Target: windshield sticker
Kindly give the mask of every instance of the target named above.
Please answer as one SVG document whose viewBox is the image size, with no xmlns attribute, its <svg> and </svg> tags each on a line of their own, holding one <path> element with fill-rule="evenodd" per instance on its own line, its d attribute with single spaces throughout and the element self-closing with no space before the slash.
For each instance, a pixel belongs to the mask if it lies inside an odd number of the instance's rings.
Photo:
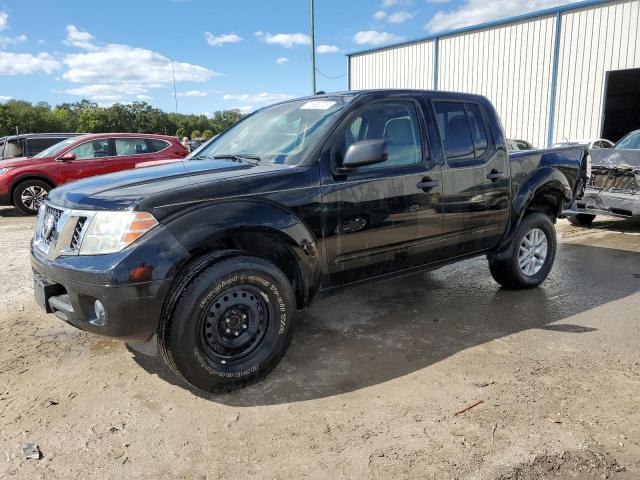
<svg viewBox="0 0 640 480">
<path fill-rule="evenodd" d="M 337 103 L 334 101 L 309 101 L 299 108 L 302 110 L 327 110 Z"/>
</svg>

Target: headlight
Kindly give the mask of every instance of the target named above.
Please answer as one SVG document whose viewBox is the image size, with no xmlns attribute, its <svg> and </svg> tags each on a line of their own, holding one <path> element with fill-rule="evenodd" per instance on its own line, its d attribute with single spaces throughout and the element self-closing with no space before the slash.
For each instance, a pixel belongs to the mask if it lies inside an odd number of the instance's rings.
<svg viewBox="0 0 640 480">
<path fill-rule="evenodd" d="M 0 168 L 0 175 L 2 175 L 6 173 L 10 170 L 12 169 L 10 168 Z"/>
<path fill-rule="evenodd" d="M 122 211 L 123 212 L 97 212 L 91 219 L 83 238 L 79 253 L 81 255 L 95 255 L 119 252 L 135 241 L 158 224 L 156 220 L 151 213 Z"/>
</svg>

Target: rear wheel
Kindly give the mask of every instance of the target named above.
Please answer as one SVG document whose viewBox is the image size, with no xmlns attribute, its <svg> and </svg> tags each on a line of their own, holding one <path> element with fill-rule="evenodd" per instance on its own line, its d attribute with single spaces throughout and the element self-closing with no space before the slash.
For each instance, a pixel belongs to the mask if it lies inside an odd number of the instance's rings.
<svg viewBox="0 0 640 480">
<path fill-rule="evenodd" d="M 534 212 L 525 217 L 514 235 L 510 256 L 506 258 L 489 258 L 489 265 L 491 273 L 494 279 L 505 288 L 514 289 L 521 289 L 537 287 L 546 279 L 553 265 L 557 248 L 557 243 L 554 225 L 548 217 L 542 213 Z"/>
<path fill-rule="evenodd" d="M 160 335 L 161 347 L 165 360 L 175 372 L 195 388 L 209 392 L 226 392 L 244 387 L 264 377 L 279 363 L 291 340 L 295 325 L 295 303 L 293 289 L 284 274 L 272 264 L 259 258 L 244 256 L 237 256 L 215 262 L 203 268 L 201 264 L 195 264 L 195 268 L 201 269 L 196 275 L 190 270 L 184 274 L 193 278 L 182 289 L 173 310 L 168 312 Z"/>
<path fill-rule="evenodd" d="M 595 219 L 597 215 L 585 214 L 576 214 L 578 215 L 569 216 L 568 219 L 571 224 L 578 226 L 584 226 L 586 227 L 591 225 Z"/>
<path fill-rule="evenodd" d="M 28 215 L 33 215 L 37 214 L 40 207 L 43 203 L 52 187 L 46 182 L 34 179 L 22 182 L 15 187 L 13 193 L 13 205 L 22 213 Z"/>
</svg>

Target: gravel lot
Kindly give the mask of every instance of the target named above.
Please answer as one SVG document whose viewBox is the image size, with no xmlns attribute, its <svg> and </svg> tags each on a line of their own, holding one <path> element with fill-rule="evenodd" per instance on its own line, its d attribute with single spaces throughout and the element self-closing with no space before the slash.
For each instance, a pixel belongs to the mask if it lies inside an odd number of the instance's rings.
<svg viewBox="0 0 640 480">
<path fill-rule="evenodd" d="M 206 397 L 188 389 L 155 359 L 130 352 L 123 344 L 83 333 L 38 310 L 32 298 L 28 250 L 34 219 L 18 217 L 12 209 L 0 209 L 0 292 L 0 478 L 187 478 L 352 479 L 356 478 L 511 479 L 639 479 L 640 470 L 640 223 L 615 220 L 599 220 L 591 230 L 576 228 L 563 221 L 557 226 L 562 238 L 555 270 L 542 288 L 524 292 L 501 291 L 489 275 L 484 258 L 377 285 L 346 290 L 316 303 L 312 310 L 300 317 L 294 341 L 283 362 L 263 383 L 227 396 Z M 20 443 L 37 443 L 43 455 L 40 460 L 24 459 Z M 453 413 L 478 399 L 484 402 L 456 417 Z"/>
</svg>

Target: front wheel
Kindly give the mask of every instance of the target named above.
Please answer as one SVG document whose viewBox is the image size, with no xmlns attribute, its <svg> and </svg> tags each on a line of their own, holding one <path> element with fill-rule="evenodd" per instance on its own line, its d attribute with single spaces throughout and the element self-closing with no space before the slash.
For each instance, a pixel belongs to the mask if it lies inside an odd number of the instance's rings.
<svg viewBox="0 0 640 480">
<path fill-rule="evenodd" d="M 40 207 L 43 203 L 52 187 L 47 183 L 43 181 L 34 179 L 35 180 L 27 180 L 17 185 L 13 192 L 13 205 L 22 213 L 26 215 L 33 215 L 37 214 Z"/>
<path fill-rule="evenodd" d="M 237 256 L 215 262 L 203 268 L 201 264 L 194 264 L 198 272 L 187 271 L 184 275 L 190 279 L 186 285 L 178 283 L 181 292 L 173 309 L 169 312 L 159 336 L 163 355 L 170 367 L 193 387 L 207 392 L 220 393 L 242 388 L 264 377 L 279 363 L 290 343 L 295 325 L 295 297 L 291 285 L 284 274 L 272 264 L 262 259 L 246 256 Z"/>
<path fill-rule="evenodd" d="M 520 224 L 512 240 L 511 254 L 505 258 L 489 257 L 489 267 L 494 280 L 507 289 L 518 289 L 533 288 L 539 286 L 548 276 L 554 263 L 557 246 L 556 232 L 552 221 L 542 213 L 535 212 L 527 215 Z"/>
</svg>

